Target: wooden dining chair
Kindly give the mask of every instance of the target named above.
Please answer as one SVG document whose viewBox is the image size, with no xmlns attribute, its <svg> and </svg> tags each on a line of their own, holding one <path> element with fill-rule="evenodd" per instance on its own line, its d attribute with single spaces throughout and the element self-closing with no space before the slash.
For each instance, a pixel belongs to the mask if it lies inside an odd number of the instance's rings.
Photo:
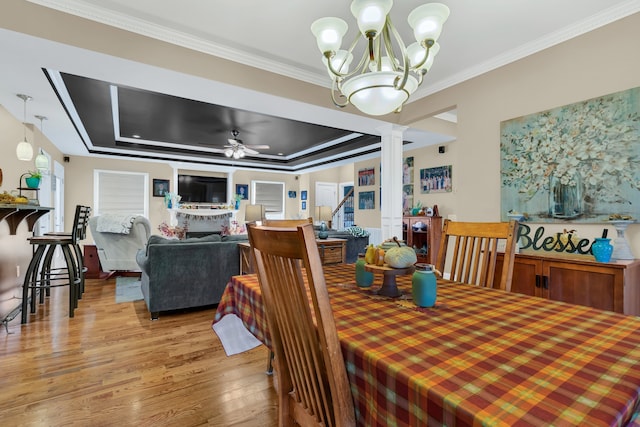
<svg viewBox="0 0 640 427">
<path fill-rule="evenodd" d="M 499 284 L 500 289 L 510 291 L 513 272 L 513 264 L 517 239 L 518 222 L 514 220 L 507 222 L 457 222 L 446 219 L 444 223 L 442 237 L 435 268 L 444 275 L 448 272 L 450 280 L 472 284 L 484 287 L 494 287 L 496 265 L 499 248 L 498 244 L 499 240 L 505 240 L 503 264 Z M 450 261 L 445 258 L 451 256 Z"/>
<path fill-rule="evenodd" d="M 312 224 L 301 225 L 296 228 L 281 228 L 251 225 L 248 229 L 249 240 L 255 257 L 255 266 L 262 293 L 276 364 L 276 374 L 278 383 L 279 425 L 283 427 L 297 424 L 301 426 L 355 426 L 353 401 L 324 277 L 322 266 Z"/>
<path fill-rule="evenodd" d="M 305 219 L 265 219 L 262 221 L 262 225 L 272 227 L 295 227 L 299 225 L 303 225 L 309 223 L 313 223 L 313 217 L 309 217 Z"/>
</svg>

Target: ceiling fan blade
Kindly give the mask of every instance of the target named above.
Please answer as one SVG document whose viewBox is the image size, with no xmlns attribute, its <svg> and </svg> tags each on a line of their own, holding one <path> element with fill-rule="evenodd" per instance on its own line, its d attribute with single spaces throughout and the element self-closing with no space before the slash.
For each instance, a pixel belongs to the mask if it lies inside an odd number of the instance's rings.
<svg viewBox="0 0 640 427">
<path fill-rule="evenodd" d="M 247 147 L 248 146 L 243 146 L 244 151 L 248 154 L 252 155 L 259 154 L 259 152 Z"/>
<path fill-rule="evenodd" d="M 229 138 L 228 141 L 232 146 L 236 146 L 242 143 L 241 140 Z"/>
<path fill-rule="evenodd" d="M 257 150 L 264 149 L 270 149 L 270 146 L 265 144 L 260 145 L 256 145 L 248 144 L 250 145 L 245 145 L 245 147 L 249 147 L 253 149 L 259 149 Z"/>
</svg>

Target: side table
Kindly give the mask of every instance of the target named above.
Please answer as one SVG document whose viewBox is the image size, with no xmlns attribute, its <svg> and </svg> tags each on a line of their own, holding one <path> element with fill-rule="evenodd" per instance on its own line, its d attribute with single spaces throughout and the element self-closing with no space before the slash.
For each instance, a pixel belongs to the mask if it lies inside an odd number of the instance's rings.
<svg viewBox="0 0 640 427">
<path fill-rule="evenodd" d="M 84 266 L 88 269 L 85 273 L 85 278 L 92 279 L 103 279 L 107 278 L 112 274 L 102 271 L 99 259 L 96 246 L 94 245 L 84 245 L 84 251 L 83 260 Z"/>
</svg>

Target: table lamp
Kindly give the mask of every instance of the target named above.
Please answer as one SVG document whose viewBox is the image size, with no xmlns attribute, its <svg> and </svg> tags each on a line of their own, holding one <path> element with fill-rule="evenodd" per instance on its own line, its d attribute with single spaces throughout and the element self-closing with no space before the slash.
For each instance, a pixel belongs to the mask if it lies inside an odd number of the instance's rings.
<svg viewBox="0 0 640 427">
<path fill-rule="evenodd" d="M 245 211 L 245 222 L 254 222 L 262 221 L 265 216 L 265 206 L 260 204 L 256 205 L 247 205 Z"/>
<path fill-rule="evenodd" d="M 317 206 L 315 209 L 315 217 L 317 221 L 320 221 L 320 229 L 318 234 L 318 238 L 323 239 L 328 239 L 328 232 L 327 221 L 332 221 L 332 211 L 330 206 Z"/>
</svg>

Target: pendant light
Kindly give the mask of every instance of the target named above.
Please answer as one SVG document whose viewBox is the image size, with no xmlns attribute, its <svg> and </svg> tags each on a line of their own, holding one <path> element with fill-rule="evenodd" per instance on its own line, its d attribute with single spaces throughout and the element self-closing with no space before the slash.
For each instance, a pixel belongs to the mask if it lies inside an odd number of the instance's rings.
<svg viewBox="0 0 640 427">
<path fill-rule="evenodd" d="M 39 153 L 35 159 L 35 168 L 42 172 L 48 173 L 49 165 L 48 157 L 44 155 L 42 149 L 39 149 Z M 43 120 L 47 120 L 47 116 L 38 115 L 33 116 L 40 120 L 40 130 L 42 135 L 44 136 L 43 129 Z"/>
<path fill-rule="evenodd" d="M 24 139 L 17 144 L 16 151 L 17 159 L 25 161 L 30 161 L 33 157 L 33 146 L 27 141 L 26 122 L 26 106 L 28 101 L 32 99 L 32 97 L 27 95 L 21 94 L 15 95 L 24 101 L 24 119 L 23 123 L 24 133 Z"/>
</svg>

